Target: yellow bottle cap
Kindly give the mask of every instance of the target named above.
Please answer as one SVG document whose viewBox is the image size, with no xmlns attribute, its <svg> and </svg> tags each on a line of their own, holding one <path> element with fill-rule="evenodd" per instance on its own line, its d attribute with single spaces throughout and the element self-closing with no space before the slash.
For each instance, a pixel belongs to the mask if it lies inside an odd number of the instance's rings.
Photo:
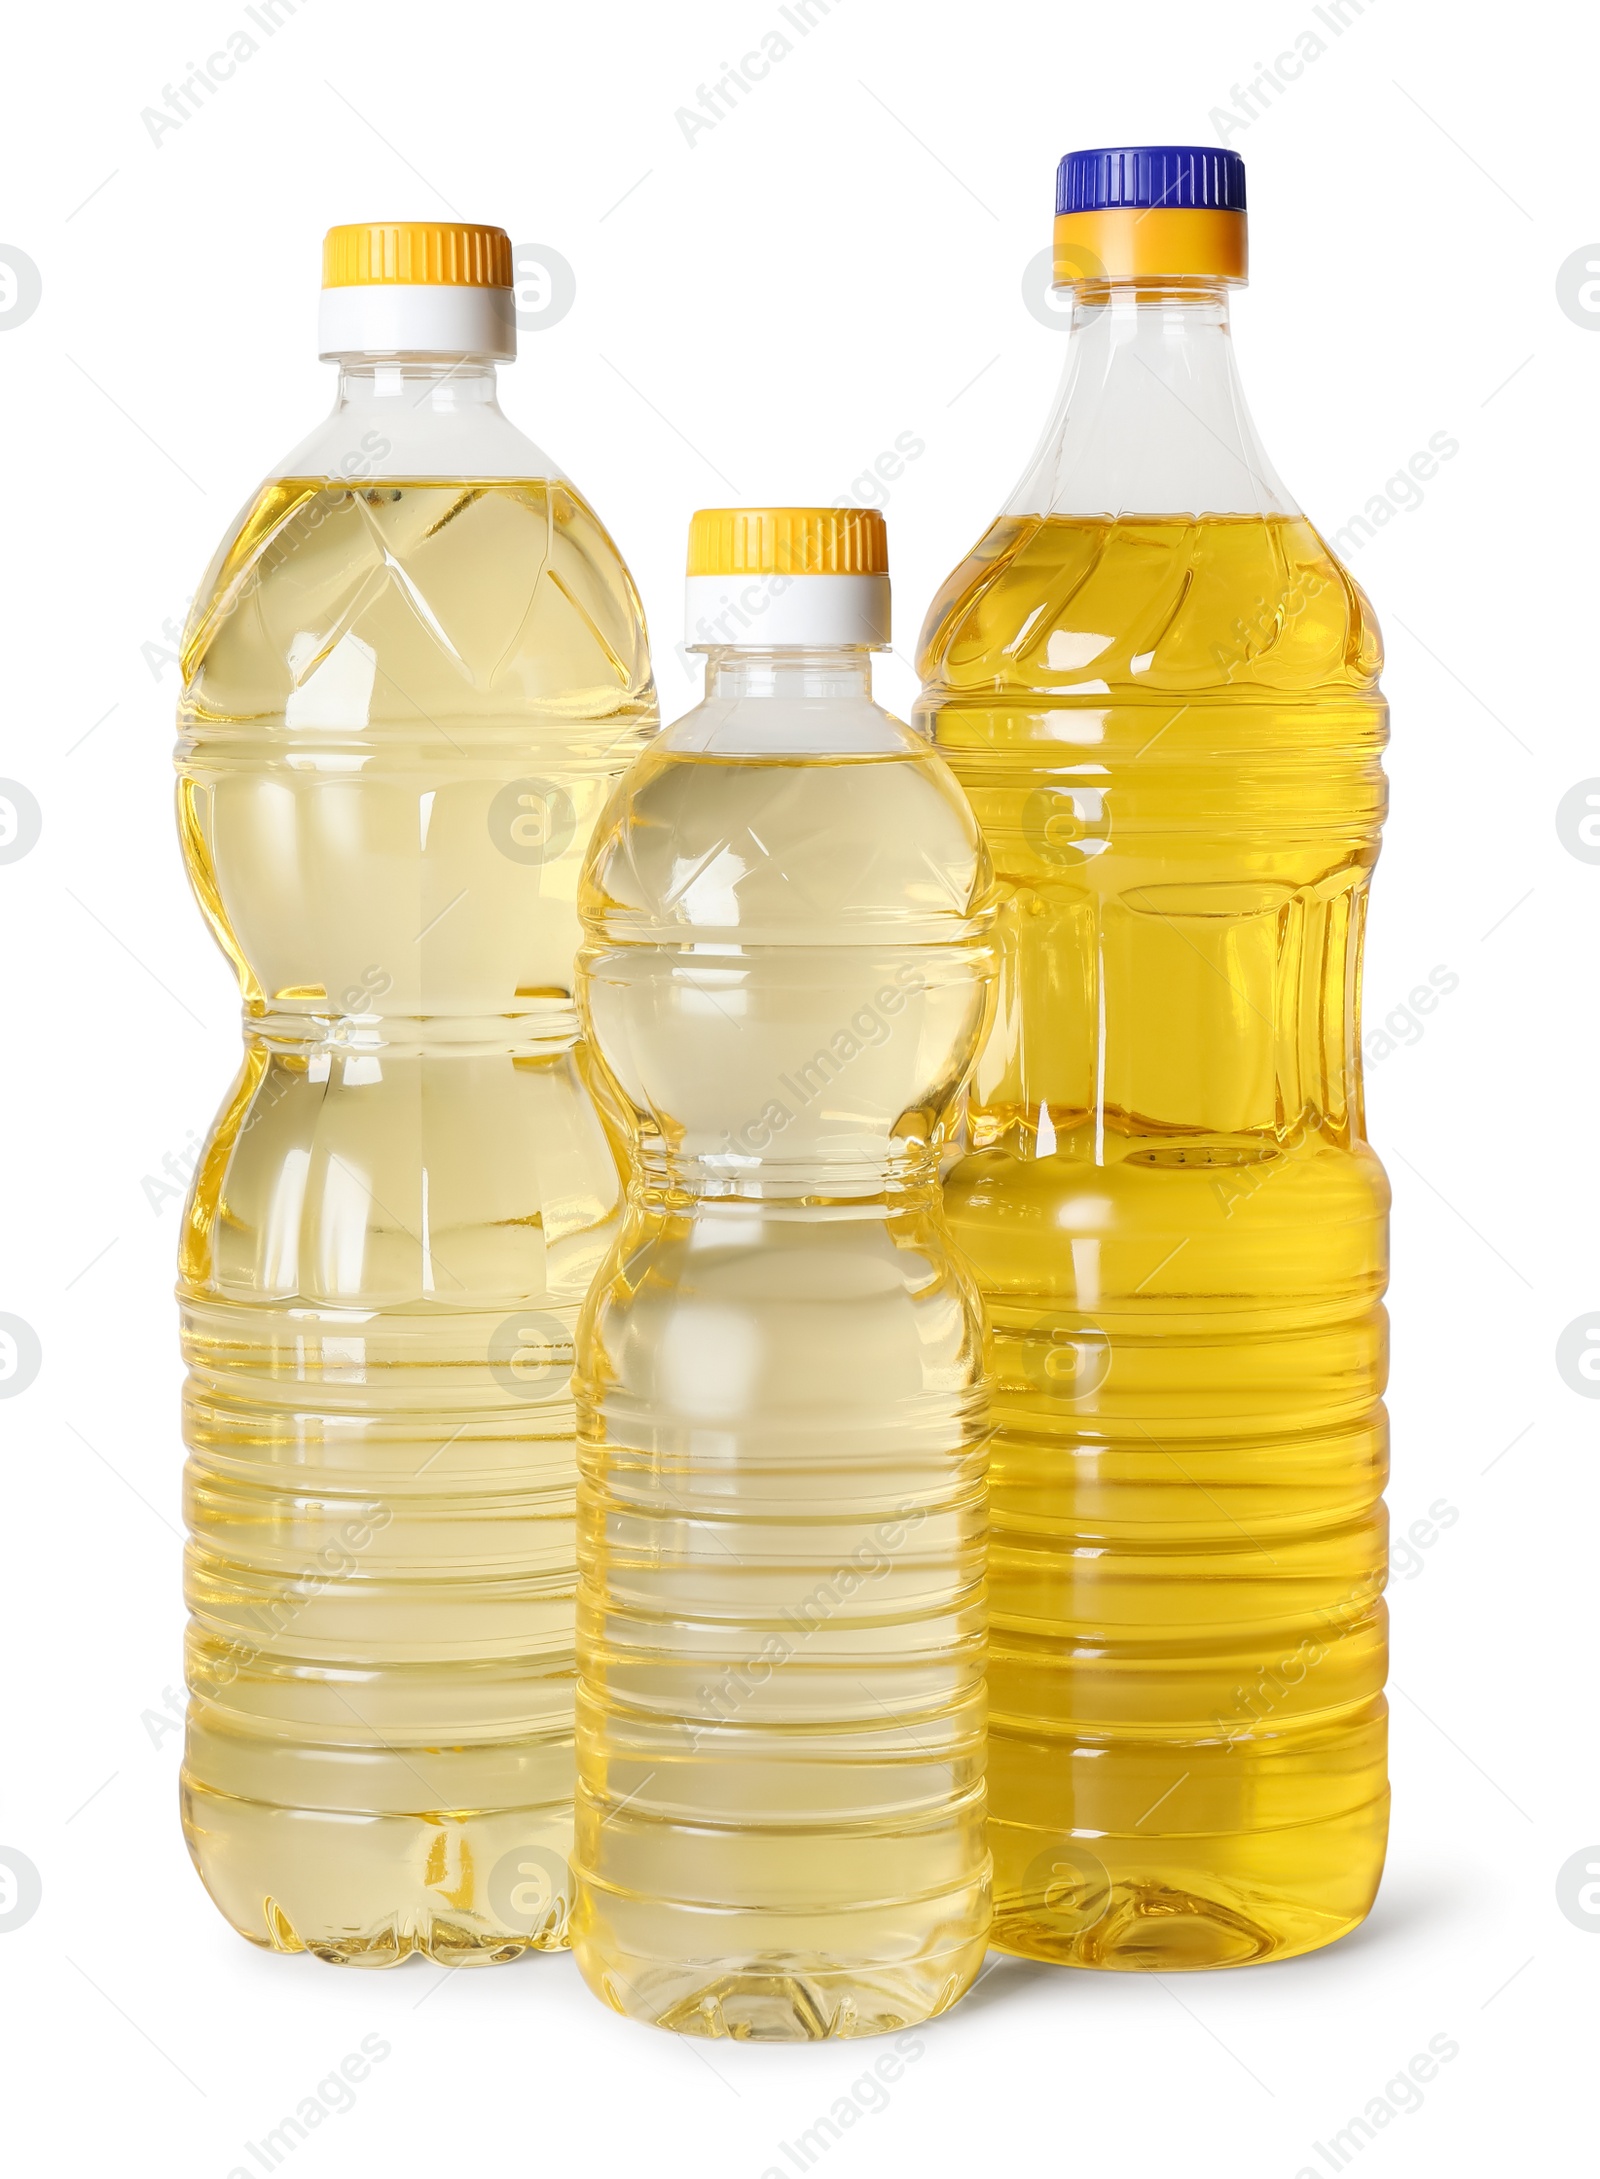
<svg viewBox="0 0 1600 2179">
<path fill-rule="evenodd" d="M 333 227 L 326 235 L 323 248 L 323 288 L 386 285 L 509 289 L 513 286 L 512 251 L 507 234 L 497 227 L 454 223 L 371 223 Z"/>
<path fill-rule="evenodd" d="M 887 534 L 882 514 L 876 509 L 816 507 L 701 508 L 691 519 L 686 572 L 690 577 L 764 575 L 886 575 L 888 571 Z"/>
<path fill-rule="evenodd" d="M 853 507 L 749 507 L 701 509 L 691 519 L 686 578 L 686 621 L 690 649 L 878 648 L 889 644 L 891 607 L 886 526 L 879 510 Z"/>
</svg>

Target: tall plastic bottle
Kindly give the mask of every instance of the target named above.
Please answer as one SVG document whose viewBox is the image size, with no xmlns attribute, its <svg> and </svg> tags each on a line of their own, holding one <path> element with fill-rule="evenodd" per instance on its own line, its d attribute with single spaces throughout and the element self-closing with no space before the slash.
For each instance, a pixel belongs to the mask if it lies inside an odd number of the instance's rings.
<svg viewBox="0 0 1600 2179">
<path fill-rule="evenodd" d="M 590 506 L 497 407 L 494 361 L 515 355 L 510 248 L 499 229 L 445 225 L 337 228 L 327 237 L 320 350 L 341 369 L 334 413 L 255 494 L 203 581 L 185 638 L 179 806 L 184 851 L 200 905 L 240 977 L 245 1063 L 207 1145 L 187 1210 L 179 1290 L 187 1364 L 189 1715 L 182 1790 L 185 1831 L 201 1877 L 228 1920 L 254 1942 L 346 1963 L 497 1960 L 562 1943 L 570 1898 L 575 1458 L 570 1343 L 577 1310 L 617 1223 L 618 1160 L 587 1088 L 572 991 L 578 869 L 597 810 L 655 720 L 644 627 L 628 572 Z"/>
<path fill-rule="evenodd" d="M 937 1177 L 951 1106 L 981 1034 L 989 979 L 990 869 L 969 805 L 929 745 L 870 701 L 870 649 L 888 642 L 886 533 L 876 513 L 803 509 L 706 510 L 693 519 L 689 563 L 689 640 L 708 654 L 706 699 L 638 759 L 602 817 L 583 879 L 580 990 L 586 1021 L 631 1117 L 634 1174 L 624 1228 L 586 1308 L 579 1339 L 580 1490 L 578 1896 L 573 1947 L 589 1985 L 619 2012 L 696 2035 L 778 2040 L 860 2036 L 909 2026 L 952 2004 L 979 1970 L 990 1916 L 983 1816 L 983 1538 L 987 1417 L 979 1300 L 947 1248 Z"/>
<path fill-rule="evenodd" d="M 1256 441 L 1234 366 L 1227 305 L 1245 273 L 1244 174 L 1235 153 L 1156 146 L 1071 155 L 1060 167 L 1055 277 L 1074 297 L 1064 384 L 1040 448 L 1007 508 L 933 602 L 924 632 L 922 719 L 975 802 L 1002 884 L 1000 1005 L 972 1087 L 968 1153 L 949 1175 L 946 1206 L 991 1310 L 995 1357 L 990 1784 L 998 1945 L 1039 1958 L 1107 1968 L 1206 1967 L 1305 1951 L 1347 1932 L 1372 1903 L 1386 1840 L 1384 1541 L 1387 1183 L 1364 1137 L 1358 1030 L 1362 928 L 1384 801 L 1379 637 L 1365 598 L 1288 496 Z"/>
</svg>

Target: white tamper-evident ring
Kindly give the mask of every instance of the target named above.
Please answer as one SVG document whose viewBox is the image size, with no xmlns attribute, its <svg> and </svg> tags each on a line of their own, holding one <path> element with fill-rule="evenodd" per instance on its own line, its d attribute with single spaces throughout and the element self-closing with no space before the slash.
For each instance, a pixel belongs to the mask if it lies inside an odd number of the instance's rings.
<svg viewBox="0 0 1600 2179">
<path fill-rule="evenodd" d="M 325 287 L 320 293 L 318 353 L 323 360 L 364 353 L 469 355 L 511 361 L 517 354 L 514 290 L 496 287 L 386 283 Z"/>
<path fill-rule="evenodd" d="M 699 574 L 686 577 L 686 648 L 694 650 L 721 648 L 889 648 L 892 604 L 888 574 L 772 574 Z"/>
</svg>

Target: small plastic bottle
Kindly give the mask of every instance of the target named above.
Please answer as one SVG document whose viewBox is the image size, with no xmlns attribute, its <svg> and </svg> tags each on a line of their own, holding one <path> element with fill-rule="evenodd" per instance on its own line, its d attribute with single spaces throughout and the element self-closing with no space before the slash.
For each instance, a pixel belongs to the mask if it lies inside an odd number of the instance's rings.
<svg viewBox="0 0 1600 2179">
<path fill-rule="evenodd" d="M 979 1971 L 989 1920 L 983 1777 L 984 1516 L 987 1419 L 980 1308 L 944 1232 L 937 1177 L 951 1110 L 983 1026 L 989 980 L 989 864 L 966 798 L 928 744 L 870 700 L 870 652 L 889 640 L 883 519 L 859 509 L 705 510 L 693 519 L 689 560 L 689 641 L 708 655 L 706 699 L 635 762 L 600 822 L 582 884 L 581 1003 L 633 1127 L 633 1179 L 625 1223 L 580 1327 L 579 1898 L 572 1939 L 585 1979 L 619 2012 L 691 2034 L 774 2040 L 867 2035 L 916 2023 L 952 2004 Z"/>
</svg>

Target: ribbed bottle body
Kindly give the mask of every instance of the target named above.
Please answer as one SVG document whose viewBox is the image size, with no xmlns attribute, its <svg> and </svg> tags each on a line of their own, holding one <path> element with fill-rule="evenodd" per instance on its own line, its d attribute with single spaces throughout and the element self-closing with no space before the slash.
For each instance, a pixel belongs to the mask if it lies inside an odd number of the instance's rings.
<svg viewBox="0 0 1600 2179">
<path fill-rule="evenodd" d="M 587 1307 L 580 1339 L 579 1763 L 575 1951 L 589 1983 L 619 2011 L 691 2034 L 782 2039 L 879 2033 L 942 2011 L 978 1972 L 989 1922 L 983 1791 L 984 1520 L 988 1409 L 979 1300 L 945 1233 L 935 1166 L 950 1107 L 982 1028 L 989 974 L 987 865 L 971 814 L 945 768 L 905 729 L 861 702 L 831 729 L 827 709 L 766 702 L 693 714 L 641 758 L 600 824 L 585 883 L 581 988 L 587 1022 L 634 1125 L 638 1169 L 623 1230 Z"/>
<path fill-rule="evenodd" d="M 999 521 L 929 611 L 922 716 L 977 809 L 1002 887 L 998 1012 L 973 1080 L 967 1154 L 948 1175 L 947 1210 L 991 1313 L 995 1355 L 990 1790 L 998 1943 L 1031 1956 L 1115 1968 L 1207 1966 L 1304 1950 L 1343 1933 L 1371 1905 L 1386 1840 L 1384 1550 L 1387 1185 L 1363 1132 L 1358 1022 L 1362 930 L 1384 801 L 1377 633 L 1364 598 L 1298 516 L 1022 516 Z"/>
</svg>

